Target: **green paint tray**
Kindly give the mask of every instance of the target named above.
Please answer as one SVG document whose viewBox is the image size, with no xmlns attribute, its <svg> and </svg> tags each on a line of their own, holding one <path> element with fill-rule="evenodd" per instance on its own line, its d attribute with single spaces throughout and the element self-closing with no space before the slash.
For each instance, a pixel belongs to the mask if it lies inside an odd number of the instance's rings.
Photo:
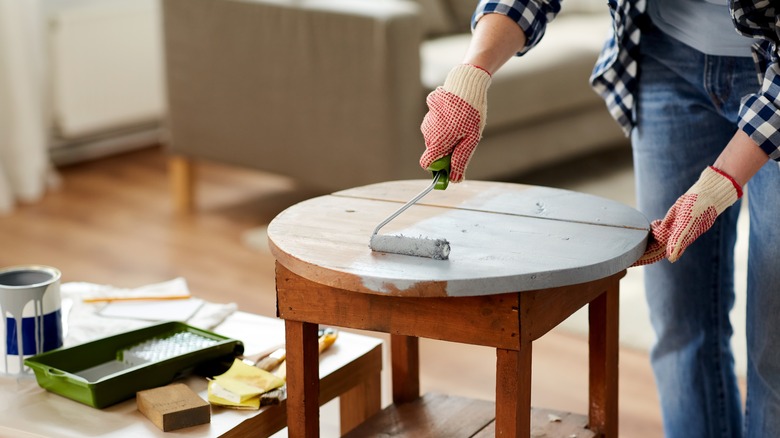
<svg viewBox="0 0 780 438">
<path fill-rule="evenodd" d="M 115 335 L 67 348 L 55 350 L 30 357 L 24 361 L 34 372 L 39 385 L 46 390 L 97 408 L 102 408 L 133 397 L 139 391 L 165 385 L 210 362 L 223 360 L 243 353 L 243 345 L 240 341 L 226 337 L 179 322 L 165 322 L 156 325 Z"/>
</svg>

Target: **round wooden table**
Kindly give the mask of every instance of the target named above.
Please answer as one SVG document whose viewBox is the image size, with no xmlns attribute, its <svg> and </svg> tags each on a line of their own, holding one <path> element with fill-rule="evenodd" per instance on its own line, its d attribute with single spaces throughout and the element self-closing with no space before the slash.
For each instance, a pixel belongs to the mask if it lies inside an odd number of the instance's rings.
<svg viewBox="0 0 780 438">
<path fill-rule="evenodd" d="M 375 226 L 428 185 L 431 181 L 413 180 L 382 183 L 346 190 L 304 201 L 280 213 L 268 227 L 269 242 L 277 263 L 277 303 L 279 316 L 286 320 L 289 430 L 292 436 L 318 436 L 318 404 L 305 401 L 318 395 L 316 324 L 324 324 L 390 333 L 393 359 L 393 411 L 397 406 L 419 404 L 423 410 L 435 403 L 420 403 L 417 337 L 492 346 L 497 349 L 497 378 L 495 420 L 485 430 L 506 436 L 528 436 L 531 429 L 530 387 L 531 343 L 588 303 L 590 315 L 590 412 L 586 422 L 593 433 L 617 436 L 618 281 L 645 250 L 649 227 L 647 219 L 636 210 L 617 202 L 572 191 L 516 184 L 472 181 L 450 186 L 446 191 L 433 191 L 383 228 L 379 233 L 447 239 L 452 247 L 448 261 L 374 252 L 367 245 Z M 370 432 L 370 427 L 389 426 L 379 420 L 359 426 L 355 436 Z M 452 431 L 426 430 L 444 436 Z"/>
</svg>

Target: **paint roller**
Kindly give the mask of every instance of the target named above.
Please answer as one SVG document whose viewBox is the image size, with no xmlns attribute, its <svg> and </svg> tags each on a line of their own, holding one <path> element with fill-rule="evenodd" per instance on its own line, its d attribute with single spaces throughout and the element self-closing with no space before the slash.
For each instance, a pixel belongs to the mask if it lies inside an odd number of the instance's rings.
<svg viewBox="0 0 780 438">
<path fill-rule="evenodd" d="M 450 252 L 450 243 L 444 239 L 433 239 L 425 237 L 411 237 L 400 235 L 378 235 L 379 230 L 425 196 L 432 190 L 445 190 L 449 184 L 450 156 L 446 156 L 433 162 L 428 168 L 433 174 L 433 181 L 429 186 L 389 216 L 375 228 L 369 242 L 369 246 L 372 251 L 430 258 L 440 260 L 447 260 Z"/>
</svg>

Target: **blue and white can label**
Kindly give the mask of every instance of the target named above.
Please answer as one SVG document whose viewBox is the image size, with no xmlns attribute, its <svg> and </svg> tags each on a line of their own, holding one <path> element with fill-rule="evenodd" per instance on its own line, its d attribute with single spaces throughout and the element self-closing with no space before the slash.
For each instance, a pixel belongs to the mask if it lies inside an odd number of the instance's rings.
<svg viewBox="0 0 780 438">
<path fill-rule="evenodd" d="M 46 266 L 32 265 L 0 269 L 0 308 L 3 317 L 0 341 L 0 372 L 7 374 L 21 374 L 26 372 L 23 362 L 24 358 L 60 347 L 63 343 L 63 337 L 60 290 L 60 270 Z"/>
</svg>

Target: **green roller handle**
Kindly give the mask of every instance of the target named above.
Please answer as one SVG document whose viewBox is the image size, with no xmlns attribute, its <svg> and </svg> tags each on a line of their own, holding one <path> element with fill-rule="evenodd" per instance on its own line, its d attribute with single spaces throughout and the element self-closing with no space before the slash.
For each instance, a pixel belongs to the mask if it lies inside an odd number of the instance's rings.
<svg viewBox="0 0 780 438">
<path fill-rule="evenodd" d="M 428 170 L 432 171 L 433 176 L 436 181 L 434 189 L 439 190 L 444 190 L 448 187 L 451 162 L 451 156 L 447 155 L 433 162 L 428 166 Z"/>
</svg>

